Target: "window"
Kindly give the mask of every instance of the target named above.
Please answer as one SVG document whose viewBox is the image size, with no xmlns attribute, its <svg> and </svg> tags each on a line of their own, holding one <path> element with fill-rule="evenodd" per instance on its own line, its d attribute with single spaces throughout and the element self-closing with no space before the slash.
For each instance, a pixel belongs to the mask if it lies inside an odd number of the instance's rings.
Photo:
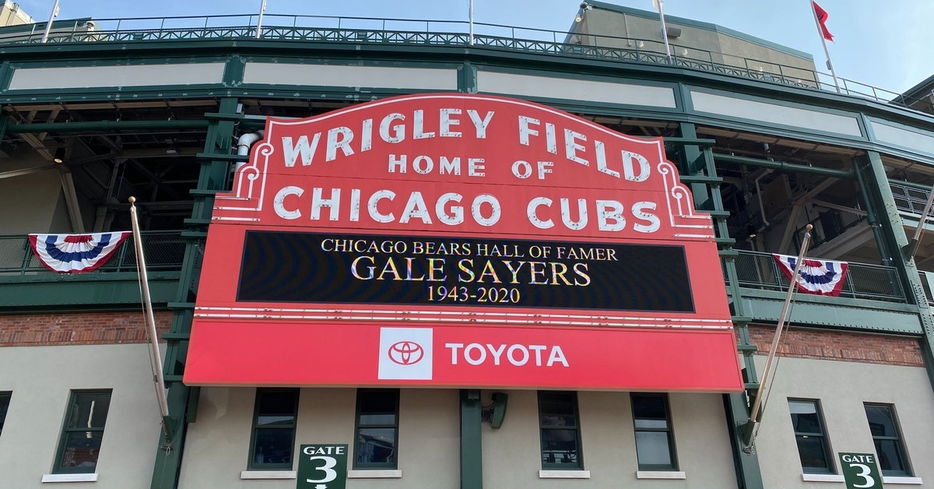
<svg viewBox="0 0 934 489">
<path fill-rule="evenodd" d="M 540 391 L 538 395 L 541 444 L 543 469 L 565 469 L 574 470 L 583 469 L 577 397 L 576 392 L 564 392 Z"/>
<path fill-rule="evenodd" d="M 789 399 L 789 409 L 802 468 L 804 473 L 834 473 L 829 443 L 824 432 L 822 415 L 819 402 L 815 400 L 795 400 Z"/>
<path fill-rule="evenodd" d="M 291 469 L 299 394 L 299 389 L 267 388 L 258 388 L 256 392 L 249 469 L 261 470 Z"/>
<path fill-rule="evenodd" d="M 677 470 L 677 464 L 670 419 L 667 394 L 633 394 L 631 397 L 638 464 L 639 470 Z"/>
<path fill-rule="evenodd" d="M 357 394 L 354 464 L 354 469 L 396 469 L 398 462 L 398 437 L 399 389 L 358 389 Z"/>
<path fill-rule="evenodd" d="M 875 447 L 880 469 L 885 476 L 910 476 L 911 472 L 894 409 L 893 405 L 864 403 L 870 429 Z"/>
<path fill-rule="evenodd" d="M 4 422 L 8 409 L 10 402 L 11 396 L 11 392 L 0 392 L 0 433 L 2 433 Z"/>
<path fill-rule="evenodd" d="M 111 390 L 104 391 L 72 391 L 67 408 L 62 434 L 53 473 L 95 473 L 111 396 Z"/>
</svg>

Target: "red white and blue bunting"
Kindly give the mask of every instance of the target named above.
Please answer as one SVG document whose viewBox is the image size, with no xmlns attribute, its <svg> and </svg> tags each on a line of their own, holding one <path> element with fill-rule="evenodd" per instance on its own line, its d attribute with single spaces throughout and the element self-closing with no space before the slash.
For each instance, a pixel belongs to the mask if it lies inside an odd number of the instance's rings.
<svg viewBox="0 0 934 489">
<path fill-rule="evenodd" d="M 804 258 L 796 282 L 798 290 L 805 293 L 832 296 L 838 296 L 843 286 L 848 268 L 848 262 L 825 260 L 819 260 Z M 796 256 L 773 254 L 775 261 L 779 264 L 779 268 L 788 280 L 792 279 L 797 260 Z"/>
<path fill-rule="evenodd" d="M 110 259 L 120 246 L 130 236 L 130 231 L 118 231 L 118 232 L 83 234 L 30 234 L 28 238 L 33 251 L 43 265 L 50 270 L 60 273 L 79 273 L 92 271 L 102 266 Z"/>
</svg>

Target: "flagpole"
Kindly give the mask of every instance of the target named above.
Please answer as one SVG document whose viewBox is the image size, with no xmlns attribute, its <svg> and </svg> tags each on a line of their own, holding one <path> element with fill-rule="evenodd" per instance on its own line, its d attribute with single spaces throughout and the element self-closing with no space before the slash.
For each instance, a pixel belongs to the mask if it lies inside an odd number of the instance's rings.
<svg viewBox="0 0 934 489">
<path fill-rule="evenodd" d="M 145 318 L 147 326 L 147 334 L 149 338 L 151 367 L 156 388 L 156 395 L 161 415 L 164 421 L 169 417 L 168 404 L 164 380 L 160 349 L 158 343 L 158 339 L 148 282 L 148 277 L 135 204 L 136 198 L 131 196 L 128 200 L 130 204 L 130 213 L 135 253 L 138 267 L 140 287 L 145 313 Z M 168 436 L 168 426 L 164 424 L 164 428 Z"/>
<path fill-rule="evenodd" d="M 830 69 L 836 91 L 840 94 L 840 89 L 837 76 L 836 76 L 827 45 L 821 27 L 814 4 L 813 0 L 808 0 L 819 36 L 820 37 L 827 62 L 827 67 Z"/>
<path fill-rule="evenodd" d="M 255 34 L 254 38 L 260 38 L 262 34 L 262 24 L 265 11 L 267 7 L 267 0 L 261 0 L 260 5 L 257 22 Z"/>
<path fill-rule="evenodd" d="M 54 20 L 59 14 L 59 0 L 55 0 L 54 4 L 41 40 L 42 43 L 46 43 L 50 34 Z"/>
<path fill-rule="evenodd" d="M 469 44 L 472 45 L 474 44 L 474 0 L 468 0 L 469 20 Z"/>
<path fill-rule="evenodd" d="M 750 416 L 751 429 L 747 449 L 753 446 L 755 441 L 755 426 L 759 422 L 764 403 L 763 399 L 766 395 L 773 362 L 776 356 L 792 298 L 796 285 L 798 275 L 810 243 L 813 225 L 808 224 L 789 284 L 766 362 L 755 397 Z"/>
<path fill-rule="evenodd" d="M 670 64 L 671 61 L 671 51 L 668 39 L 666 22 L 663 9 L 663 0 L 653 0 L 659 12 L 662 31 L 662 35 L 664 43 L 666 55 Z"/>
</svg>

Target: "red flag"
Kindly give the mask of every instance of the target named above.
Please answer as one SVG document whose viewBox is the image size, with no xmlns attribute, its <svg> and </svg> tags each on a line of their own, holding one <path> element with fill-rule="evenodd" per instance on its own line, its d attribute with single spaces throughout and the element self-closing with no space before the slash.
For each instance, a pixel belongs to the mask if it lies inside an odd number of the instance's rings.
<svg viewBox="0 0 934 489">
<path fill-rule="evenodd" d="M 826 25 L 826 22 L 829 17 L 829 14 L 815 2 L 812 0 L 812 6 L 816 17 L 818 21 L 821 34 L 825 40 L 833 41 L 833 36 L 828 29 Z"/>
</svg>

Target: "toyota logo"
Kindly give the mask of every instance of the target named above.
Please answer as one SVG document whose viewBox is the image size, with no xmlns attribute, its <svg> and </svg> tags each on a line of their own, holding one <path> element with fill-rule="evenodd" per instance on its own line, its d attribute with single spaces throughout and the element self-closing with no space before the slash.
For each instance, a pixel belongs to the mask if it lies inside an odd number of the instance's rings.
<svg viewBox="0 0 934 489">
<path fill-rule="evenodd" d="M 418 363 L 424 356 L 424 350 L 419 344 L 411 341 L 400 341 L 391 345 L 388 350 L 388 355 L 391 361 L 400 365 L 410 365 Z"/>
</svg>

